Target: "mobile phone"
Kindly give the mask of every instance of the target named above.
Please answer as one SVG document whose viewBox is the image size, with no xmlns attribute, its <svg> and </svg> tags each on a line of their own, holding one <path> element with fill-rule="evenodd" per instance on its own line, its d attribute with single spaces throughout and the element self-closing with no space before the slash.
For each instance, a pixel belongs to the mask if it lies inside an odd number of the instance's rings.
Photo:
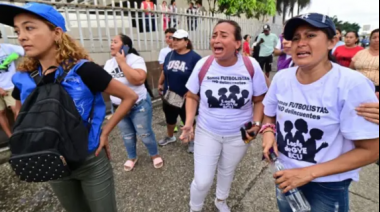
<svg viewBox="0 0 380 212">
<path fill-rule="evenodd" d="M 253 127 L 253 123 L 251 122 L 249 122 L 245 124 L 244 127 L 241 128 L 241 133 L 243 141 L 247 144 L 248 144 L 252 141 L 248 140 L 247 134 L 252 137 L 254 137 L 257 135 L 254 132 L 250 133 L 246 132 L 249 130 Z"/>
<path fill-rule="evenodd" d="M 124 51 L 125 56 L 126 55 L 129 53 L 130 49 L 131 48 L 127 45 L 123 45 L 121 49 L 120 48 L 120 53 L 121 55 Z"/>
</svg>

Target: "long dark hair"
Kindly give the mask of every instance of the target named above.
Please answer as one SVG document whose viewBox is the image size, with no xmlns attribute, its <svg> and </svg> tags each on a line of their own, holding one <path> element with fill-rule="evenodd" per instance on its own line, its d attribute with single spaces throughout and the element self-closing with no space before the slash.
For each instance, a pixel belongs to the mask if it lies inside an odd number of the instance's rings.
<svg viewBox="0 0 380 212">
<path fill-rule="evenodd" d="M 126 54 L 134 54 L 138 56 L 140 56 L 140 54 L 136 51 L 138 50 L 134 49 L 133 44 L 133 40 L 132 42 L 131 38 L 126 35 L 120 33 L 119 35 L 123 44 L 123 45 L 127 45 L 130 49 L 128 53 Z"/>
<path fill-rule="evenodd" d="M 329 40 L 333 40 L 335 38 L 336 34 L 337 33 L 332 31 L 334 30 L 330 29 L 322 29 L 322 30 L 327 36 Z M 332 62 L 337 63 L 337 61 L 334 55 L 333 54 L 333 50 L 329 50 L 328 53 L 328 59 Z"/>
<path fill-rule="evenodd" d="M 341 42 L 343 39 L 342 29 L 338 28 L 335 29 L 340 32 L 341 36 L 339 39 Z"/>
<path fill-rule="evenodd" d="M 217 26 L 221 24 L 226 23 L 232 25 L 235 29 L 235 34 L 234 32 L 235 38 L 235 40 L 238 41 L 242 41 L 243 39 L 242 33 L 242 29 L 238 23 L 232 20 L 221 20 L 217 23 L 216 27 Z M 242 50 L 242 46 L 241 45 L 239 49 L 236 50 L 240 52 Z"/>
<path fill-rule="evenodd" d="M 138 56 L 140 56 L 140 55 L 137 51 L 137 50 L 133 48 L 133 42 L 130 37 L 129 37 L 126 35 L 120 33 L 119 35 L 122 41 L 123 45 L 127 45 L 130 49 L 128 53 L 126 54 L 134 54 Z M 149 94 L 153 99 L 154 96 L 152 90 L 149 85 L 148 82 L 148 76 L 144 84 Z"/>
<path fill-rule="evenodd" d="M 377 33 L 379 33 L 380 31 L 379 29 L 376 29 L 372 31 L 371 34 L 370 39 L 372 40 L 374 35 Z"/>
<path fill-rule="evenodd" d="M 194 50 L 194 48 L 191 40 L 187 38 L 185 38 L 185 41 L 188 41 L 187 49 L 190 50 Z"/>
</svg>

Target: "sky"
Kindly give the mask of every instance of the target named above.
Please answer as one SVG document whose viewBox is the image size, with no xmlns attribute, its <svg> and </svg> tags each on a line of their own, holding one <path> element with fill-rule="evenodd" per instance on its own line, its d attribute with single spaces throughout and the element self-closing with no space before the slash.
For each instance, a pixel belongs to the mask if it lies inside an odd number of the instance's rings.
<svg viewBox="0 0 380 212">
<path fill-rule="evenodd" d="M 379 0 L 312 0 L 312 3 L 310 7 L 303 10 L 302 13 L 308 13 L 315 12 L 327 14 L 332 17 L 336 14 L 340 20 L 359 23 L 363 28 L 363 25 L 371 25 L 372 29 L 379 28 Z"/>
</svg>

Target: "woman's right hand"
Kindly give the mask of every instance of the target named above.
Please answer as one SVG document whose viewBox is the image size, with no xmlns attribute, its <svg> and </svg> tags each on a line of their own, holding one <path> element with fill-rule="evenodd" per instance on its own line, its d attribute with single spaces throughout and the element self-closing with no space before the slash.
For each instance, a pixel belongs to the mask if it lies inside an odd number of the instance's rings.
<svg viewBox="0 0 380 212">
<path fill-rule="evenodd" d="M 159 85 L 158 88 L 159 93 L 161 96 L 161 94 L 164 90 L 164 86 L 163 85 Z"/>
<path fill-rule="evenodd" d="M 184 143 L 188 143 L 194 140 L 195 135 L 194 134 L 194 127 L 191 125 L 187 125 L 182 128 L 181 127 L 182 133 L 180 137 L 180 140 Z"/>
<path fill-rule="evenodd" d="M 263 134 L 263 153 L 268 162 L 270 162 L 270 151 L 273 147 L 273 149 L 276 155 L 278 155 L 278 148 L 276 139 L 275 134 L 274 132 L 267 132 Z"/>
</svg>

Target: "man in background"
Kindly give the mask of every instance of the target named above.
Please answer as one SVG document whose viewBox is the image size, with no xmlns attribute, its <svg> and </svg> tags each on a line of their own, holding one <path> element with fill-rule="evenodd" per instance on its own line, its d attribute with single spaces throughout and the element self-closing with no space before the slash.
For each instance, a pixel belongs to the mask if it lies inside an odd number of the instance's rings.
<svg viewBox="0 0 380 212">
<path fill-rule="evenodd" d="M 202 14 L 203 16 L 203 13 L 207 13 L 207 11 L 205 7 L 204 8 L 203 4 L 201 0 L 197 2 L 197 6 L 198 14 Z"/>
<path fill-rule="evenodd" d="M 14 115 L 15 120 L 19 112 L 16 106 L 16 101 L 13 99 L 12 94 L 14 87 L 12 80 L 13 75 L 16 73 L 16 67 L 15 62 L 20 56 L 24 56 L 24 51 L 22 47 L 14 45 L 8 44 L 0 44 L 0 125 L 8 138 L 12 135 L 10 124 L 6 114 L 7 109 L 11 109 Z M 0 143 L 0 148 L 8 147 L 8 141 Z M 0 38 L 2 38 L 2 35 L 0 31 Z"/>
<path fill-rule="evenodd" d="M 278 36 L 273 33 L 271 33 L 271 29 L 269 25 L 265 25 L 264 27 L 264 31 L 263 33 L 259 35 L 258 40 L 260 48 L 259 58 L 258 62 L 259 62 L 262 69 L 266 72 L 266 75 L 269 79 L 270 75 L 271 70 L 272 72 L 273 55 L 275 48 L 277 45 L 279 39 Z"/>
</svg>

